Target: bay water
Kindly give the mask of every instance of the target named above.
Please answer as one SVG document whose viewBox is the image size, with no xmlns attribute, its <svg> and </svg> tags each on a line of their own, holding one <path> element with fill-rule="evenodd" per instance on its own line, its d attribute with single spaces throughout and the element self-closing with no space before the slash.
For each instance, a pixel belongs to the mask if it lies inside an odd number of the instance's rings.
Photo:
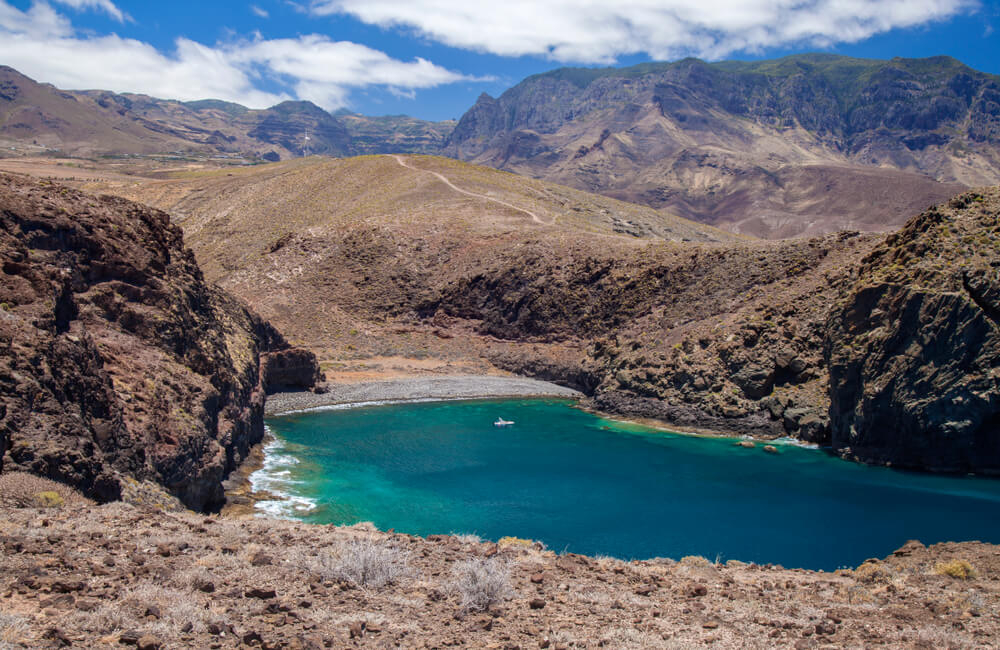
<svg viewBox="0 0 1000 650">
<path fill-rule="evenodd" d="M 869 557 L 884 557 L 911 538 L 925 542 L 980 540 L 1000 544 L 1000 480 L 913 473 L 843 461 L 823 450 L 778 443 L 776 454 L 738 446 L 735 439 L 683 435 L 605 418 L 574 408 L 571 401 L 546 399 L 440 401 L 319 410 L 269 418 L 268 425 L 274 436 L 264 468 L 251 477 L 255 487 L 287 497 L 262 504 L 270 513 L 316 523 L 350 524 L 369 520 L 380 528 L 415 534 L 473 533 L 489 540 L 509 536 L 539 540 L 551 549 L 627 559 L 700 555 L 710 558 L 827 570 L 859 564 Z M 516 423 L 505 428 L 492 425 L 498 416 Z"/>
</svg>

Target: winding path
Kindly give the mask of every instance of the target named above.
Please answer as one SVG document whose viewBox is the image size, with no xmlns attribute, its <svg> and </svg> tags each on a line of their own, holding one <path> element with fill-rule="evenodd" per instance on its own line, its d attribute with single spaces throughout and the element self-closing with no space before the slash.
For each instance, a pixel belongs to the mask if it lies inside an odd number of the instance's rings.
<svg viewBox="0 0 1000 650">
<path fill-rule="evenodd" d="M 414 171 L 423 172 L 431 174 L 447 185 L 451 189 L 461 194 L 494 202 L 517 211 L 524 213 L 531 217 L 534 222 L 543 225 L 552 225 L 553 222 L 548 222 L 544 221 L 535 213 L 507 202 L 484 195 L 468 191 L 460 188 L 455 185 L 445 176 L 438 172 L 418 168 L 408 164 L 400 155 L 392 154 L 390 155 L 403 167 Z"/>
</svg>

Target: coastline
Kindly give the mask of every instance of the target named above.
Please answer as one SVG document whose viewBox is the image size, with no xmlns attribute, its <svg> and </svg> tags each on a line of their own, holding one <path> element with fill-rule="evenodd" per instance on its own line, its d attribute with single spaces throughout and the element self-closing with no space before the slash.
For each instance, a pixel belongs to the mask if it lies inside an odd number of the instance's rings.
<svg viewBox="0 0 1000 650">
<path fill-rule="evenodd" d="M 326 393 L 314 393 L 309 391 L 281 392 L 269 395 L 265 407 L 265 416 L 275 416 L 296 412 L 329 407 L 361 406 L 371 404 L 433 400 L 509 398 L 520 397 L 555 397 L 577 399 L 584 397 L 579 391 L 548 382 L 527 378 L 508 376 L 465 375 L 427 377 L 407 377 L 352 383 L 330 383 Z"/>
<path fill-rule="evenodd" d="M 328 392 L 294 391 L 278 392 L 268 396 L 265 406 L 265 418 L 300 412 L 337 407 L 348 408 L 369 405 L 426 401 L 531 397 L 552 397 L 578 399 L 584 397 L 579 391 L 539 380 L 510 376 L 453 375 L 428 377 L 422 376 L 401 377 L 352 383 L 327 383 Z M 251 476 L 264 467 L 266 459 L 265 447 L 275 439 L 268 431 L 262 441 L 253 447 L 245 460 L 232 473 L 224 483 L 226 503 L 221 512 L 223 516 L 237 518 L 261 514 L 272 516 L 257 507 L 257 502 L 281 500 L 281 496 L 265 491 L 254 490 Z"/>
<path fill-rule="evenodd" d="M 319 410 L 412 402 L 529 397 L 553 397 L 579 400 L 575 407 L 619 423 L 637 425 L 677 435 L 748 440 L 763 444 L 785 441 L 761 436 L 753 436 L 696 427 L 675 427 L 664 421 L 648 418 L 630 417 L 604 412 L 590 406 L 581 392 L 549 382 L 524 377 L 468 374 L 440 376 L 406 376 L 356 382 L 335 382 L 326 384 L 327 392 L 315 393 L 307 390 L 278 392 L 268 396 L 265 408 L 265 418 Z M 267 445 L 275 440 L 268 432 L 262 441 L 252 449 L 246 460 L 233 473 L 225 483 L 227 503 L 223 510 L 224 515 L 234 517 L 272 514 L 257 507 L 257 502 L 281 500 L 282 496 L 263 490 L 253 490 L 251 475 L 265 467 Z M 804 444 L 796 446 L 817 447 Z"/>
</svg>

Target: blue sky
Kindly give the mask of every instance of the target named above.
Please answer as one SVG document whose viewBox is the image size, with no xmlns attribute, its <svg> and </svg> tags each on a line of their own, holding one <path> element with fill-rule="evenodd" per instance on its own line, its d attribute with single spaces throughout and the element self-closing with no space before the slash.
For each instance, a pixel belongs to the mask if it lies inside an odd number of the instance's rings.
<svg viewBox="0 0 1000 650">
<path fill-rule="evenodd" d="M 483 91 L 495 96 L 528 75 L 567 65 L 626 65 L 652 60 L 670 60 L 690 55 L 712 60 L 769 58 L 803 51 L 826 51 L 853 56 L 879 58 L 951 55 L 980 70 L 1000 75 L 1000 0 L 508 0 L 486 4 L 465 0 L 337 0 L 175 1 L 168 3 L 116 0 L 0 0 L 0 62 L 65 89 L 98 88 L 180 99 L 219 98 L 261 108 L 285 99 L 308 99 L 332 111 L 341 107 L 371 115 L 406 113 L 427 119 L 459 118 Z"/>
</svg>

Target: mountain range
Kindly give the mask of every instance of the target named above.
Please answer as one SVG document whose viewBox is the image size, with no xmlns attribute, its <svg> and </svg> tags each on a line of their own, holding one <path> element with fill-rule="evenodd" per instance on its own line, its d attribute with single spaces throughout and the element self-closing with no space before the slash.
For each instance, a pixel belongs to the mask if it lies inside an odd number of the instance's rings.
<svg viewBox="0 0 1000 650">
<path fill-rule="evenodd" d="M 37 146 L 34 152 L 53 150 L 70 156 L 90 157 L 112 154 L 199 153 L 272 161 L 315 154 L 335 156 L 382 152 L 387 147 L 397 152 L 414 153 L 438 150 L 453 126 L 452 122 L 435 123 L 404 116 L 371 118 L 352 114 L 333 115 L 308 101 L 286 101 L 265 110 L 253 110 L 234 103 L 212 100 L 184 102 L 160 99 L 138 94 L 118 94 L 102 90 L 66 91 L 33 80 L 8 67 L 0 65 L 0 141 L 11 141 L 8 146 L 27 143 Z"/>
<path fill-rule="evenodd" d="M 770 61 L 706 63 L 695 59 L 608 69 L 562 69 L 529 77 L 495 99 L 484 94 L 462 118 L 443 149 L 446 155 L 670 210 L 682 216 L 765 237 L 779 237 L 841 229 L 876 230 L 901 223 L 899 217 L 954 193 L 959 185 L 995 184 L 1000 178 L 1000 78 L 973 70 L 951 58 L 869 60 L 813 53 Z"/>
<path fill-rule="evenodd" d="M 739 233 L 768 238 L 818 234 L 838 230 L 885 231 L 902 225 L 908 216 L 972 186 L 1000 183 L 1000 78 L 974 70 L 952 58 L 872 60 L 809 53 L 769 61 L 708 63 L 695 59 L 618 68 L 565 68 L 530 77 L 495 98 L 485 94 L 456 122 L 430 122 L 405 116 L 369 117 L 343 111 L 332 114 L 307 101 L 285 102 L 262 111 L 215 100 L 180 102 L 102 91 L 65 91 L 30 80 L 10 68 L 0 68 L 0 139 L 18 152 L 52 150 L 75 156 L 180 152 L 270 161 L 315 154 L 334 156 L 386 153 L 436 153 L 633 202 Z"/>
</svg>

